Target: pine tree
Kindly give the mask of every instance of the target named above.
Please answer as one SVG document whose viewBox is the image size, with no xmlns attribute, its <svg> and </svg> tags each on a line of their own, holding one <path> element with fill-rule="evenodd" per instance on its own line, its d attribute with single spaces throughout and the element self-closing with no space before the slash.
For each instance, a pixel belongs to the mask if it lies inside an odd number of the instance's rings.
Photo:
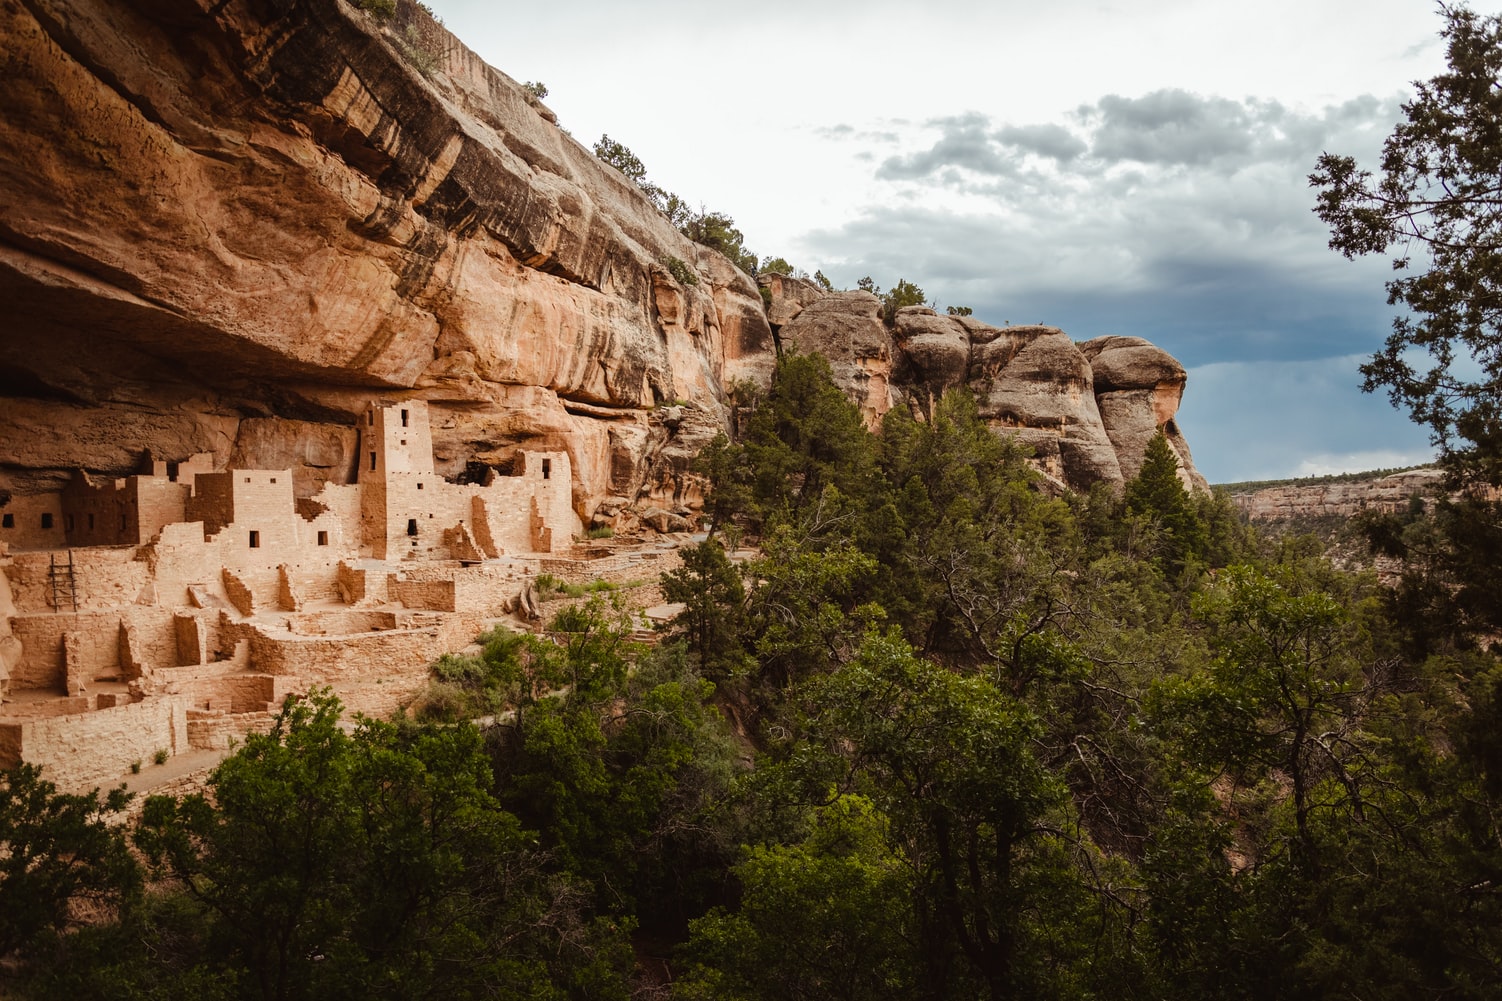
<svg viewBox="0 0 1502 1001">
<path fill-rule="evenodd" d="M 1160 430 L 1148 444 L 1138 477 L 1127 485 L 1125 498 L 1128 514 L 1148 516 L 1155 520 L 1163 534 L 1163 544 L 1159 554 L 1160 565 L 1170 574 L 1177 574 L 1189 560 L 1202 557 L 1207 544 L 1205 527 L 1189 495 L 1178 476 L 1178 459 Z"/>
</svg>

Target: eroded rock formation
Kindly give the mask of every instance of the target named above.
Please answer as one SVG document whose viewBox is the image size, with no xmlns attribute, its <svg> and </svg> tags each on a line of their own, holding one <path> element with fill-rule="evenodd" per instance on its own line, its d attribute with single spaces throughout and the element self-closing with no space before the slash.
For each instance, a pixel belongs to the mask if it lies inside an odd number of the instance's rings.
<svg viewBox="0 0 1502 1001">
<path fill-rule="evenodd" d="M 1138 473 L 1148 441 L 1161 428 L 1180 459 L 1180 475 L 1190 489 L 1207 489 L 1174 418 L 1187 380 L 1183 367 L 1164 351 L 1137 337 L 1107 336 L 1076 345 L 1061 329 L 1044 326 L 992 326 L 971 318 L 940 315 L 925 306 L 899 308 L 889 326 L 882 319 L 878 298 L 867 292 L 826 292 L 812 283 L 782 276 L 764 276 L 760 281 L 773 297 L 768 313 L 780 344 L 798 350 L 828 356 L 834 376 L 873 425 L 886 411 L 905 400 L 921 416 L 948 388 L 967 387 L 974 394 L 981 414 L 997 431 L 1014 434 L 1033 448 L 1037 466 L 1059 484 L 1082 490 L 1101 480 L 1117 486 Z"/>
</svg>

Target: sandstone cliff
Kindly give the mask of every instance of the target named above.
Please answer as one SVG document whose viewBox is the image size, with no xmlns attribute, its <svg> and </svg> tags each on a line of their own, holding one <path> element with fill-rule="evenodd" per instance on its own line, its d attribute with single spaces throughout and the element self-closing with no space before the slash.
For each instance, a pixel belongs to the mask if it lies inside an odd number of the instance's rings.
<svg viewBox="0 0 1502 1001">
<path fill-rule="evenodd" d="M 1359 479 L 1336 482 L 1291 483 L 1232 493 L 1232 499 L 1240 511 L 1252 521 L 1288 521 L 1332 516 L 1350 517 L 1365 511 L 1392 513 L 1405 509 L 1415 496 L 1432 498 L 1443 483 L 1443 472 L 1433 468 L 1420 468 L 1369 479 Z"/>
<path fill-rule="evenodd" d="M 1077 488 L 1130 476 L 1153 429 L 1164 426 L 1183 460 L 1186 482 L 1201 483 L 1173 421 L 1184 370 L 1147 342 L 1109 337 L 1078 346 L 1053 327 L 996 327 L 910 308 L 885 325 L 873 297 L 776 277 L 769 312 L 755 283 L 721 256 L 682 237 L 632 184 L 561 130 L 548 108 L 406 0 L 384 21 L 340 0 L 0 0 L 0 34 L 7 40 L 0 96 L 0 286 L 7 308 L 0 348 L 0 496 L 59 489 L 77 467 L 119 476 L 137 470 L 145 453 L 170 462 L 209 452 L 218 465 L 293 469 L 299 498 L 354 477 L 353 423 L 370 402 L 429 401 L 438 472 L 451 478 L 484 477 L 486 467 L 508 467 L 519 448 L 567 451 L 575 474 L 574 509 L 584 522 L 633 504 L 676 526 L 698 496 L 687 462 L 726 421 L 726 388 L 737 379 L 766 380 L 775 356 L 774 328 L 784 343 L 827 353 L 840 380 L 873 422 L 898 402 L 917 407 L 950 385 L 969 385 L 990 422 L 1027 438 L 1054 479 Z M 686 282 L 666 267 L 673 258 L 688 264 Z"/>
<path fill-rule="evenodd" d="M 456 476 L 471 462 L 504 463 L 518 442 L 568 449 L 578 473 L 580 515 L 609 494 L 632 495 L 698 447 L 662 425 L 659 407 L 684 400 L 717 422 L 727 380 L 765 375 L 772 357 L 768 325 L 754 284 L 722 258 L 682 237 L 631 184 L 560 130 L 547 108 L 409 3 L 384 23 L 338 0 L 165 0 L 126 5 L 103 0 L 5 0 L 0 9 L 7 58 L 0 89 L 0 284 L 9 308 L 0 350 L 0 437 L 10 489 L 56 486 L 75 464 L 118 474 L 133 470 L 144 447 L 173 459 L 197 452 L 273 465 L 301 446 L 263 420 L 247 435 L 246 417 L 351 424 L 369 398 L 431 400 L 441 471 Z M 671 257 L 688 262 L 699 283 L 680 285 L 663 265 Z M 336 441 L 314 465 L 339 467 Z"/>
</svg>

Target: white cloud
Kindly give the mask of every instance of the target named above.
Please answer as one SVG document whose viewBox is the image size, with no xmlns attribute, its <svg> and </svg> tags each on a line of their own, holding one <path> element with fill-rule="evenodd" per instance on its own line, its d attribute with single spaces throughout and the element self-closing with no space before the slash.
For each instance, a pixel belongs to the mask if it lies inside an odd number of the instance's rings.
<svg viewBox="0 0 1502 1001">
<path fill-rule="evenodd" d="M 1312 456 L 1301 461 L 1292 475 L 1296 477 L 1326 476 L 1343 473 L 1382 469 L 1401 468 L 1429 463 L 1433 458 L 1432 451 L 1421 450 L 1413 451 L 1376 450 L 1341 454 Z"/>
</svg>

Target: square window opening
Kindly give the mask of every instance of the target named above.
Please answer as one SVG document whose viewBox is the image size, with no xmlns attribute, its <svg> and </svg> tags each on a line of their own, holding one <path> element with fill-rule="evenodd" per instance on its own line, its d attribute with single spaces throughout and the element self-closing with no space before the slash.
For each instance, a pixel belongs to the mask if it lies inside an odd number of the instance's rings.
<svg viewBox="0 0 1502 1001">
<path fill-rule="evenodd" d="M 43 513 L 41 516 L 41 527 L 44 529 L 51 529 L 53 526 L 53 515 L 50 513 Z"/>
<path fill-rule="evenodd" d="M 260 533 L 256 530 L 251 530 L 249 533 L 249 548 L 260 548 Z"/>
<path fill-rule="evenodd" d="M 322 530 L 317 532 L 317 544 L 320 546 L 327 546 L 329 542 L 328 532 Z"/>
</svg>

